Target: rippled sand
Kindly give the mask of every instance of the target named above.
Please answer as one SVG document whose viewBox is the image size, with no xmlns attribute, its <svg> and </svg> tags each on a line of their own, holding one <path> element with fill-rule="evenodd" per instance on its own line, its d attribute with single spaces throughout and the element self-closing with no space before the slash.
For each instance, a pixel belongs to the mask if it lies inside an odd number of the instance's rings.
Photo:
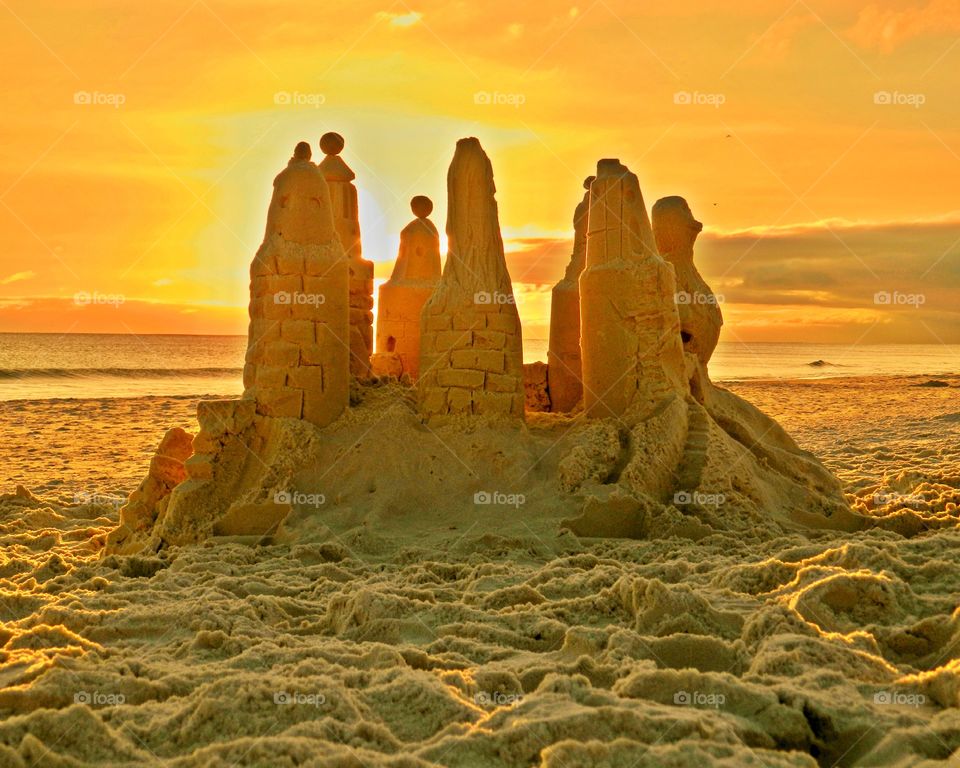
<svg viewBox="0 0 960 768">
<path fill-rule="evenodd" d="M 75 504 L 76 494 L 120 495 L 133 489 L 165 427 L 193 425 L 194 399 L 0 403 L 1 463 L 16 482 L 35 490 L 0 501 L 0 765 L 341 766 L 710 766 L 927 766 L 960 764 L 960 613 L 960 531 L 949 527 L 908 538 L 889 532 L 650 540 L 579 540 L 528 517 L 527 524 L 423 532 L 411 525 L 409 537 L 339 522 L 312 542 L 258 547 L 221 544 L 163 552 L 160 556 L 97 559 L 96 538 L 117 521 L 113 504 Z M 842 478 L 858 509 L 898 503 L 940 520 L 954 516 L 960 496 L 960 377 L 947 377 L 948 387 L 923 387 L 921 378 L 736 384 L 731 388 L 773 416 Z"/>
</svg>

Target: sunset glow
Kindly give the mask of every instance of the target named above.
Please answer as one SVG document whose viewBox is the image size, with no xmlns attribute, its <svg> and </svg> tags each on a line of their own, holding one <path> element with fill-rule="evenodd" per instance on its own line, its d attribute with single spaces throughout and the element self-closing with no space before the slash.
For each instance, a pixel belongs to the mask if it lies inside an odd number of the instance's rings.
<svg viewBox="0 0 960 768">
<path fill-rule="evenodd" d="M 0 160 L 0 331 L 245 333 L 249 263 L 261 240 L 273 176 L 284 166 L 294 144 L 334 129 L 346 137 L 345 159 L 357 173 L 365 257 L 377 262 L 377 278 L 388 278 L 412 195 L 427 194 L 437 203 L 432 219 L 444 229 L 446 171 L 457 138 L 478 135 L 494 163 L 503 235 L 527 337 L 545 338 L 551 288 L 569 259 L 573 210 L 599 157 L 619 157 L 638 173 L 648 208 L 662 195 L 684 195 L 705 228 L 696 252 L 700 270 L 725 302 L 727 340 L 958 343 L 960 328 L 955 299 L 960 273 L 960 103 L 956 101 L 960 16 L 955 2 L 922 0 L 908 9 L 902 3 L 804 2 L 708 2 L 659 4 L 655 11 L 617 0 L 572 4 L 358 2 L 331 12 L 290 2 L 186 0 L 133 5 L 112 0 L 0 2 L 0 41 L 7 56 L 5 134 Z M 923 303 L 876 303 L 882 293 L 923 296 Z"/>
</svg>

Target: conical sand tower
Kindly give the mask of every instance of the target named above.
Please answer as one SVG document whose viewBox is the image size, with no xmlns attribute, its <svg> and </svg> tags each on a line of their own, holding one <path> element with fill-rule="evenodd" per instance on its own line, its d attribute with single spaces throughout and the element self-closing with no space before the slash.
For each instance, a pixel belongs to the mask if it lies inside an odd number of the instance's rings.
<svg viewBox="0 0 960 768">
<path fill-rule="evenodd" d="M 491 164 L 476 137 L 459 140 L 448 174 L 448 209 L 447 230 L 449 250 L 441 281 L 422 311 L 421 353 L 419 399 L 421 412 L 428 417 L 460 414 L 503 415 L 524 418 L 524 397 L 521 326 L 504 257 Z"/>
<path fill-rule="evenodd" d="M 420 316 L 424 305 L 432 294 L 441 275 L 441 265 L 438 230 L 429 218 L 434 203 L 426 196 L 415 196 L 411 202 L 411 208 L 416 218 L 401 231 L 398 257 L 391 278 L 380 287 L 377 320 L 377 349 L 376 360 L 382 359 L 396 363 L 396 375 L 408 374 L 414 381 L 418 378 L 420 358 Z"/>
<path fill-rule="evenodd" d="M 637 177 L 617 160 L 600 160 L 590 192 L 586 266 L 580 278 L 581 338 L 585 411 L 588 417 L 625 416 L 630 410 L 642 416 L 651 412 L 659 402 L 671 394 L 686 395 L 687 387 L 678 315 L 675 303 L 674 269 L 659 256 Z"/>
<path fill-rule="evenodd" d="M 348 360 L 348 269 L 334 225 L 328 188 L 323 176 L 309 158 L 309 145 L 302 144 L 301 157 L 295 156 L 275 180 L 265 239 L 252 263 L 249 338 L 244 371 L 245 399 L 254 399 L 261 415 L 303 418 L 321 427 L 335 419 L 348 404 L 349 391 Z"/>
</svg>

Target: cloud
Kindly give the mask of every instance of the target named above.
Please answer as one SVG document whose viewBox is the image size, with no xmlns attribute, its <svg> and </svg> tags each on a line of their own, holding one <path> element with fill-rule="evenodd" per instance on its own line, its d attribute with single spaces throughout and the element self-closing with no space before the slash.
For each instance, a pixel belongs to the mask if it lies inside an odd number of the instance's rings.
<svg viewBox="0 0 960 768">
<path fill-rule="evenodd" d="M 738 296 L 741 301 L 770 303 L 765 296 L 770 292 L 807 291 L 808 297 L 798 297 L 794 303 L 840 306 L 872 304 L 872 294 L 878 290 L 916 290 L 926 292 L 931 299 L 942 302 L 944 308 L 953 307 L 955 292 L 960 285 L 960 221 L 938 221 L 927 222 L 855 223 L 818 223 L 776 231 L 746 232 L 730 234 L 705 233 L 698 246 L 698 262 L 703 273 Z"/>
<path fill-rule="evenodd" d="M 786 18 L 767 30 L 758 41 L 761 51 L 765 54 L 765 58 L 769 60 L 782 60 L 790 51 L 796 38 L 800 32 L 818 23 L 817 17 L 811 13 L 801 13 Z"/>
<path fill-rule="evenodd" d="M 553 286 L 562 276 L 572 253 L 572 238 L 531 238 L 510 239 L 505 242 L 506 257 L 512 280 L 532 284 L 548 284 Z"/>
<path fill-rule="evenodd" d="M 244 334 L 246 330 L 246 311 L 244 307 L 216 306 L 202 306 L 157 302 L 121 297 L 122 301 L 78 303 L 75 298 L 39 296 L 0 298 L 0 332 L 77 333 L 131 333 L 146 334 L 159 332 L 182 334 Z"/>
<path fill-rule="evenodd" d="M 926 5 L 902 9 L 884 8 L 874 4 L 863 9 L 854 25 L 846 34 L 855 44 L 868 49 L 878 49 L 884 53 L 890 53 L 903 44 L 917 38 L 938 35 L 951 35 L 960 32 L 960 4 L 953 0 L 930 0 Z"/>
<path fill-rule="evenodd" d="M 728 339 L 853 343 L 866 332 L 872 343 L 960 343 L 960 314 L 955 305 L 960 290 L 960 221 L 955 216 L 924 221 L 863 223 L 835 220 L 734 232 L 705 232 L 697 244 L 697 266 L 716 293 L 723 295 Z M 525 292 L 537 290 L 542 298 L 563 273 L 573 246 L 569 238 L 520 238 L 507 241 L 507 260 L 515 286 L 523 282 Z M 546 323 L 549 316 L 549 300 L 526 298 L 524 322 Z M 891 303 L 877 303 L 877 294 L 890 294 Z"/>
<path fill-rule="evenodd" d="M 378 12 L 376 15 L 378 19 L 388 19 L 391 26 L 402 27 L 410 27 L 415 25 L 421 21 L 422 17 L 421 13 L 413 11 L 403 14 L 384 12 Z"/>
<path fill-rule="evenodd" d="M 725 298 L 725 315 L 730 310 L 745 321 L 731 332 L 741 335 L 808 341 L 854 341 L 865 326 L 872 326 L 869 341 L 875 343 L 960 343 L 960 314 L 955 303 L 960 287 L 960 221 L 939 221 L 853 224 L 819 223 L 782 230 L 728 234 L 705 233 L 697 247 L 697 263 L 707 282 Z M 878 294 L 889 296 L 891 300 L 877 299 Z"/>
<path fill-rule="evenodd" d="M 7 285 L 16 282 L 30 279 L 34 277 L 36 273 L 32 271 L 22 271 L 11 274 L 4 278 L 0 279 L 0 285 Z"/>
<path fill-rule="evenodd" d="M 697 244 L 696 263 L 714 292 L 723 296 L 724 340 L 850 343 L 960 343 L 960 316 L 955 297 L 960 294 L 960 220 L 954 219 L 882 223 L 822 222 L 735 232 L 706 231 Z M 76 306 L 70 299 L 26 296 L 0 299 L 0 331 L 21 331 L 152 332 L 158 328 L 181 333 L 244 333 L 246 313 L 242 307 L 153 302 L 131 299 L 119 306 L 101 305 Z M 508 239 L 507 258 L 526 339 L 545 339 L 548 332 L 551 288 L 564 272 L 573 245 L 568 237 Z M 377 285 L 390 273 L 386 262 Z M 877 294 L 890 295 L 891 301 L 877 302 Z"/>
</svg>

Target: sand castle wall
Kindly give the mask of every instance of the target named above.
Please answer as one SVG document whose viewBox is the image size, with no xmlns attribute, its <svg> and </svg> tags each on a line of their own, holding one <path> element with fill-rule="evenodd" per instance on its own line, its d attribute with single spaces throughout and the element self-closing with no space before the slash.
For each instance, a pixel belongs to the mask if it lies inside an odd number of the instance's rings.
<svg viewBox="0 0 960 768">
<path fill-rule="evenodd" d="M 459 140 L 448 174 L 448 209 L 447 230 L 449 250 L 443 274 L 432 296 L 423 308 L 421 320 L 421 359 L 418 397 L 421 413 L 427 418 L 455 414 L 507 415 L 522 419 L 524 415 L 524 393 L 521 328 L 505 258 L 499 223 L 492 167 L 477 138 Z"/>
<path fill-rule="evenodd" d="M 673 268 L 659 256 L 637 177 L 616 160 L 601 160 L 590 190 L 586 266 L 580 277 L 581 339 L 585 413 L 590 417 L 621 416 L 632 410 L 645 415 L 670 394 L 686 395 L 687 385 L 678 314 L 675 303 L 675 280 Z"/>
<path fill-rule="evenodd" d="M 335 228 L 349 265 L 350 374 L 363 380 L 370 376 L 370 358 L 373 352 L 373 263 L 362 258 L 362 253 L 357 190 L 353 182 L 356 176 L 339 155 L 344 146 L 344 140 L 338 133 L 327 133 L 320 139 L 320 147 L 326 156 L 318 166 L 328 185 Z"/>
</svg>

